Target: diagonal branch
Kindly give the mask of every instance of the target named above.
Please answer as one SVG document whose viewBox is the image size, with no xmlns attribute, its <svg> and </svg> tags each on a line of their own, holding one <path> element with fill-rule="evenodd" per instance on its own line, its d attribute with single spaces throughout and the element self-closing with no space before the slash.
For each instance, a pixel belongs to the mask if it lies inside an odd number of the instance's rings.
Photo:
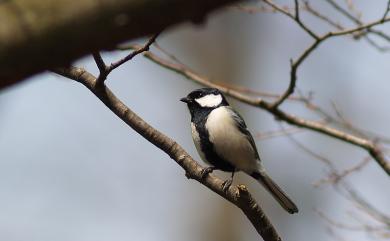
<svg viewBox="0 0 390 241">
<path fill-rule="evenodd" d="M 188 79 L 205 86 L 217 88 L 225 94 L 230 96 L 242 102 L 265 110 L 277 118 L 290 124 L 317 132 L 337 139 L 342 141 L 365 149 L 388 175 L 390 176 L 390 163 L 385 157 L 383 153 L 376 143 L 370 140 L 359 137 L 328 126 L 323 123 L 309 120 L 292 115 L 277 108 L 275 109 L 272 103 L 270 103 L 261 98 L 253 97 L 227 87 L 223 86 L 211 81 L 206 78 L 199 75 L 182 64 L 174 63 L 164 59 L 148 51 L 144 56 L 155 63 L 163 67 L 173 71 L 187 78 Z M 138 46 L 134 46 L 131 48 L 135 48 Z"/>
<path fill-rule="evenodd" d="M 241 209 L 261 236 L 266 241 L 280 241 L 281 239 L 270 221 L 261 208 L 252 197 L 248 190 L 244 185 L 232 186 L 225 192 L 223 190 L 223 181 L 213 175 L 208 175 L 202 179 L 202 172 L 204 169 L 176 142 L 152 127 L 137 115 L 122 102 L 103 84 L 96 83 L 98 79 L 84 69 L 75 67 L 59 68 L 54 70 L 55 73 L 74 80 L 80 82 L 96 95 L 108 108 L 134 130 L 150 142 L 170 156 L 174 160 L 184 169 L 188 178 L 194 179 L 206 186 L 210 189 Z"/>
</svg>

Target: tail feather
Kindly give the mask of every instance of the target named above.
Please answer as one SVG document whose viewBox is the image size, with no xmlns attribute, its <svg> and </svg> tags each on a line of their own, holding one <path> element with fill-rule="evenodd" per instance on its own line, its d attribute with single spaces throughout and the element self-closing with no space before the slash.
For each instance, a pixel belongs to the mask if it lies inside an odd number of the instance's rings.
<svg viewBox="0 0 390 241">
<path fill-rule="evenodd" d="M 251 176 L 261 183 L 279 203 L 286 211 L 292 214 L 298 212 L 298 208 L 297 207 L 293 202 L 281 188 L 264 172 L 260 173 L 256 172 L 251 174 Z"/>
</svg>

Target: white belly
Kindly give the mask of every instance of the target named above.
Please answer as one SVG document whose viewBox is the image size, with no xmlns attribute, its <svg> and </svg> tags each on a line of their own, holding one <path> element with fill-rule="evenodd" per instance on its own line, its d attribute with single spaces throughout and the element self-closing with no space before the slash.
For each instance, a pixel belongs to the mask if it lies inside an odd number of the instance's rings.
<svg viewBox="0 0 390 241">
<path fill-rule="evenodd" d="M 206 122 L 206 127 L 209 132 L 210 141 L 213 143 L 216 153 L 238 169 L 248 173 L 250 173 L 260 168 L 260 162 L 256 158 L 255 151 L 246 136 L 240 131 L 231 115 L 231 110 L 225 107 L 220 107 L 210 112 Z"/>
</svg>

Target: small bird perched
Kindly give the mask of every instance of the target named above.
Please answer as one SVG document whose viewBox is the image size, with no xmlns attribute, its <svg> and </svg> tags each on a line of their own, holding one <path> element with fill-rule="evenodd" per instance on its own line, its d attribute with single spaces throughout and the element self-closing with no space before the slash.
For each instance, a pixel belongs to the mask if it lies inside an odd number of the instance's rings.
<svg viewBox="0 0 390 241">
<path fill-rule="evenodd" d="M 228 103 L 223 95 L 218 89 L 212 88 L 203 88 L 192 91 L 180 101 L 187 103 L 191 116 L 192 137 L 196 148 L 201 158 L 211 166 L 205 169 L 201 177 L 203 177 L 214 170 L 220 170 L 232 173 L 231 179 L 224 182 L 224 191 L 231 185 L 235 171 L 243 171 L 261 183 L 273 196 L 287 212 L 292 213 L 298 212 L 298 208 L 282 190 L 267 174 L 260 159 L 254 140 L 243 119 Z"/>
</svg>

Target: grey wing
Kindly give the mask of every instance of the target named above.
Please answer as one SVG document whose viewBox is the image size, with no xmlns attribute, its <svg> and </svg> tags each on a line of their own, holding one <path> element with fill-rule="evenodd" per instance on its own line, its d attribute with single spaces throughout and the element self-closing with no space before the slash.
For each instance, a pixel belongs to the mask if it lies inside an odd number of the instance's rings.
<svg viewBox="0 0 390 241">
<path fill-rule="evenodd" d="M 253 138 L 251 134 L 247 128 L 246 124 L 244 120 L 239 113 L 229 106 L 228 109 L 231 111 L 232 115 L 236 122 L 237 126 L 241 132 L 245 134 L 251 145 L 255 153 L 255 155 L 256 159 L 260 160 L 260 156 L 259 155 Z"/>
</svg>

